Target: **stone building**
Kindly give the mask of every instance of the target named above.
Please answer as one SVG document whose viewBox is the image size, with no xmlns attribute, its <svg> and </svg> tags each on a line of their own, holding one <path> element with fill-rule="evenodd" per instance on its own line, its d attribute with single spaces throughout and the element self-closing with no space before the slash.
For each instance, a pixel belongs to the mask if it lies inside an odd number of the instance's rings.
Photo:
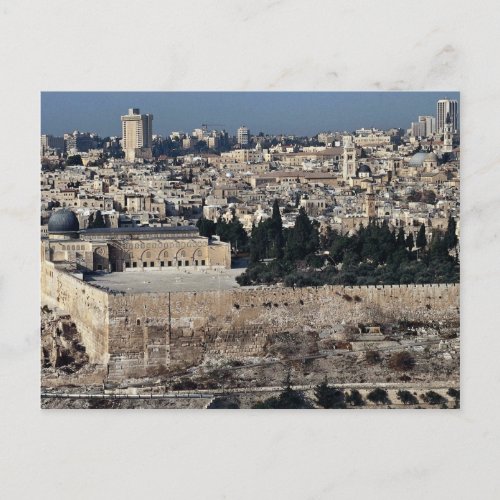
<svg viewBox="0 0 500 500">
<path fill-rule="evenodd" d="M 52 215 L 48 223 L 48 238 L 42 239 L 43 259 L 77 270 L 86 271 L 126 272 L 137 271 L 162 271 L 187 267 L 204 269 L 209 268 L 231 268 L 230 244 L 200 236 L 197 228 L 193 226 L 159 227 L 132 227 L 98 228 L 80 230 L 77 216 L 71 210 L 61 209 Z"/>
</svg>

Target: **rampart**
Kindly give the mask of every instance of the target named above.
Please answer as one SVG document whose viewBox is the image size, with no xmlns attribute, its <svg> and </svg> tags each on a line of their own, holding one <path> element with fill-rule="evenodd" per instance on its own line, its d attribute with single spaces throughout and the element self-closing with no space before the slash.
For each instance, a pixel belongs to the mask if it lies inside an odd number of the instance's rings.
<svg viewBox="0 0 500 500">
<path fill-rule="evenodd" d="M 263 355 L 272 334 L 295 331 L 335 332 L 346 324 L 406 321 L 428 322 L 443 321 L 459 322 L 459 285 L 449 284 L 344 287 L 336 286 L 297 288 L 268 287 L 262 288 L 243 288 L 221 291 L 142 293 L 105 292 L 60 271 L 49 269 L 50 276 L 42 269 L 42 293 L 47 302 L 56 305 L 70 313 L 79 328 L 83 328 L 83 339 L 94 359 L 109 362 L 110 376 L 139 376 L 147 373 L 148 369 L 163 366 L 189 366 L 201 362 L 205 355 L 220 355 L 233 358 Z"/>
<path fill-rule="evenodd" d="M 46 304 L 51 307 L 57 307 L 70 314 L 82 337 L 82 341 L 85 346 L 91 362 L 105 365 L 109 360 L 108 347 L 108 328 L 109 324 L 108 307 L 108 293 L 91 286 L 77 277 L 59 270 L 50 262 L 42 261 L 41 274 L 41 294 L 42 304 Z"/>
</svg>

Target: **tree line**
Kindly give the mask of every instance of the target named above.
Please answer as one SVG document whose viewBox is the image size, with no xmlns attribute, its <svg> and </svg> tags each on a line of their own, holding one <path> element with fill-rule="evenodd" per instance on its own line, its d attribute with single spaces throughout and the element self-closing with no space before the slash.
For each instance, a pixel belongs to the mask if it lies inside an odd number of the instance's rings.
<svg viewBox="0 0 500 500">
<path fill-rule="evenodd" d="M 434 230 L 431 242 L 427 240 L 425 224 L 421 225 L 415 238 L 411 232 L 407 237 L 403 228 L 391 230 L 386 221 L 380 222 L 372 220 L 352 235 L 342 234 L 329 228 L 324 234 L 320 234 L 318 224 L 310 220 L 302 207 L 292 228 L 284 230 L 277 200 L 275 199 L 271 217 L 254 226 L 248 244 L 250 262 L 246 271 L 237 278 L 240 285 L 268 284 L 282 282 L 287 286 L 319 286 L 327 284 L 358 285 L 428 283 L 459 282 L 458 242 L 455 219 L 449 216 L 446 232 Z"/>
</svg>

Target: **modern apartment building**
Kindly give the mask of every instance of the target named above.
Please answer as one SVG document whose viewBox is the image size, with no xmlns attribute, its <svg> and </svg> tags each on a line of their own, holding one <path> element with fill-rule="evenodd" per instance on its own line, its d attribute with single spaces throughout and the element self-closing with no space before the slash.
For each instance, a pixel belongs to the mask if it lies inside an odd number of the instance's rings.
<svg viewBox="0 0 500 500">
<path fill-rule="evenodd" d="M 246 146 L 249 144 L 250 140 L 250 132 L 248 128 L 244 126 L 243 126 L 237 129 L 237 142 L 242 146 Z"/>
<path fill-rule="evenodd" d="M 458 100 L 442 99 L 437 102 L 437 118 L 436 123 L 438 133 L 443 133 L 445 126 L 447 114 L 449 113 L 452 127 L 453 134 L 458 131 Z"/>
<path fill-rule="evenodd" d="M 130 108 L 127 115 L 121 116 L 122 128 L 122 147 L 125 153 L 125 159 L 128 161 L 133 161 L 138 158 L 147 158 L 151 157 L 152 136 L 152 126 L 153 114 L 140 114 L 139 108 Z"/>
</svg>

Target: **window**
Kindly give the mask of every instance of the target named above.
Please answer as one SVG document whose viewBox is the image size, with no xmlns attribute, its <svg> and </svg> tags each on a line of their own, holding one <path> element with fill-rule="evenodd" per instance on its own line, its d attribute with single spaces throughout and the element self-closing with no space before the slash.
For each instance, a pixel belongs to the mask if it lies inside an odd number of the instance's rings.
<svg viewBox="0 0 500 500">
<path fill-rule="evenodd" d="M 195 266 L 198 266 L 198 260 L 195 260 Z"/>
<path fill-rule="evenodd" d="M 154 267 L 154 262 L 152 262 L 154 261 L 150 262 L 150 267 Z"/>
<path fill-rule="evenodd" d="M 177 263 L 178 267 L 181 267 L 182 265 L 182 261 L 178 261 Z"/>
<path fill-rule="evenodd" d="M 143 262 L 143 267 L 147 267 L 147 262 Z"/>
<path fill-rule="evenodd" d="M 137 266 L 137 262 L 133 262 L 133 267 L 136 268 Z"/>
<path fill-rule="evenodd" d="M 171 267 L 172 265 L 172 261 L 168 261 L 168 267 Z"/>
<path fill-rule="evenodd" d="M 205 260 L 202 260 L 201 262 L 203 267 L 205 264 Z"/>
<path fill-rule="evenodd" d="M 185 262 L 185 266 L 189 266 L 189 261 L 186 260 Z"/>
<path fill-rule="evenodd" d="M 137 326 L 140 326 L 141 322 L 140 323 L 140 319 L 137 319 L 136 324 L 137 322 Z"/>
<path fill-rule="evenodd" d="M 130 268 L 130 262 L 126 262 L 125 265 L 126 268 Z"/>
<path fill-rule="evenodd" d="M 102 265 L 98 265 L 97 268 L 97 270 L 102 270 Z"/>
<path fill-rule="evenodd" d="M 160 266 L 163 267 L 164 267 L 164 261 L 160 261 Z"/>
</svg>

